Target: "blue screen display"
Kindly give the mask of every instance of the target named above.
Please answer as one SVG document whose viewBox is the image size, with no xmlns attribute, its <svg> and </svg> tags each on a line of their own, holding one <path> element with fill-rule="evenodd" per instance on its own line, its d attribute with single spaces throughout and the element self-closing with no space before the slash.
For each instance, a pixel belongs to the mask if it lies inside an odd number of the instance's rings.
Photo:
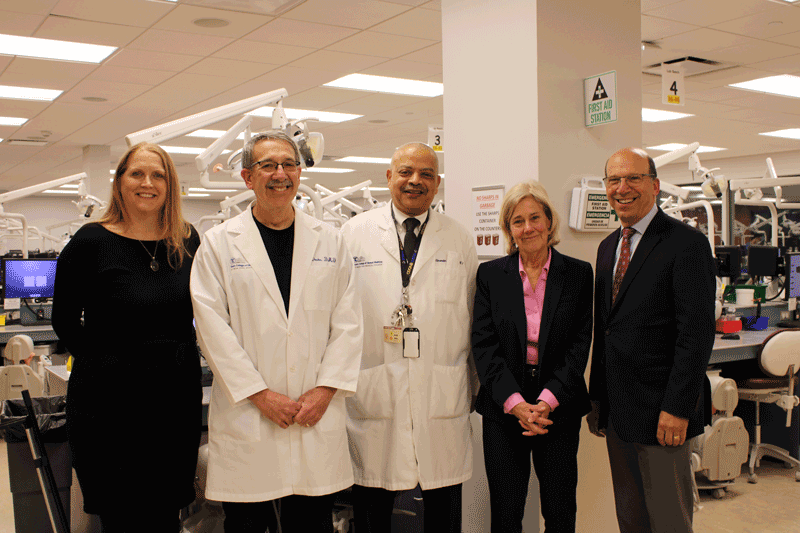
<svg viewBox="0 0 800 533">
<path fill-rule="evenodd" d="M 53 298 L 54 284 L 56 271 L 57 259 L 7 259 L 3 262 L 5 267 L 4 286 L 4 298 Z"/>
</svg>

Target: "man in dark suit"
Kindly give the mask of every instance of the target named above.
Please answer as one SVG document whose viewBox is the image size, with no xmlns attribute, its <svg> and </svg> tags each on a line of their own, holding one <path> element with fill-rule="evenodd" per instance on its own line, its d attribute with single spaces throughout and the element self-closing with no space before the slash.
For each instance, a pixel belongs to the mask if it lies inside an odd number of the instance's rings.
<svg viewBox="0 0 800 533">
<path fill-rule="evenodd" d="M 692 532 L 692 476 L 689 439 L 703 432 L 703 382 L 714 339 L 715 268 L 708 240 L 698 231 L 664 214 L 655 204 L 660 188 L 653 160 L 642 149 L 628 148 L 617 151 L 606 163 L 605 180 L 609 201 L 623 225 L 599 245 L 596 267 L 594 344 L 589 389 L 593 410 L 587 420 L 592 433 L 606 437 L 614 489 L 617 516 L 621 532 Z"/>
</svg>

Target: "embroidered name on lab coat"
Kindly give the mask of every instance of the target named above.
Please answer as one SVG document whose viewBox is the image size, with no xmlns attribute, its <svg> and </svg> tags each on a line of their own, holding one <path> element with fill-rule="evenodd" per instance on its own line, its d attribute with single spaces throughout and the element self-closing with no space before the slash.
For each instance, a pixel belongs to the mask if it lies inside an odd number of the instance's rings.
<svg viewBox="0 0 800 533">
<path fill-rule="evenodd" d="M 240 258 L 230 258 L 230 268 L 232 271 L 242 269 L 252 268 L 250 264 L 244 260 Z"/>
<path fill-rule="evenodd" d="M 379 266 L 383 264 L 383 260 L 368 261 L 365 257 L 361 256 L 354 256 L 353 259 L 355 268 L 369 267 L 374 266 Z"/>
</svg>

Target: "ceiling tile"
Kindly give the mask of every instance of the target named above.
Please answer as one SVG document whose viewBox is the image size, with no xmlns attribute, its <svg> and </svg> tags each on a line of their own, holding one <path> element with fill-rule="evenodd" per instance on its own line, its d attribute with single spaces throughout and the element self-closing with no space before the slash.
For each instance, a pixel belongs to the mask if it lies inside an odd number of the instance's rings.
<svg viewBox="0 0 800 533">
<path fill-rule="evenodd" d="M 23 118 L 30 119 L 36 116 L 48 107 L 51 104 L 47 102 L 29 101 L 6 99 L 0 99 L 0 116 L 13 116 Z"/>
<path fill-rule="evenodd" d="M 734 67 L 703 74 L 695 75 L 690 79 L 714 86 L 723 86 L 750 80 L 770 75 L 768 72 L 748 67 Z"/>
<path fill-rule="evenodd" d="M 755 69 L 766 71 L 771 73 L 770 75 L 777 73 L 782 74 L 795 74 L 800 73 L 800 54 L 793 55 L 784 57 L 750 64 L 749 66 Z"/>
<path fill-rule="evenodd" d="M 120 47 L 125 46 L 142 33 L 143 29 L 139 27 L 81 20 L 49 15 L 33 36 L 41 38 L 102 45 Z"/>
<path fill-rule="evenodd" d="M 0 11 L 0 33 L 4 34 L 22 36 L 32 36 L 45 18 L 45 16 L 36 14 L 23 13 L 8 11 Z"/>
<path fill-rule="evenodd" d="M 239 80 L 243 81 L 250 80 L 274 69 L 276 65 L 228 59 L 210 57 L 200 61 L 189 68 L 185 72 L 189 73 L 229 77 L 235 80 Z"/>
<path fill-rule="evenodd" d="M 3 0 L 3 10 L 21 13 L 37 14 L 42 15 L 47 15 L 58 2 L 60 0 Z"/>
<path fill-rule="evenodd" d="M 655 41 L 669 36 L 676 35 L 698 29 L 698 26 L 681 22 L 644 15 L 642 15 L 641 30 L 642 40 L 651 41 Z"/>
<path fill-rule="evenodd" d="M 647 15 L 663 18 L 700 26 L 709 26 L 760 12 L 769 8 L 770 4 L 764 0 L 737 0 L 733 2 L 728 0 L 704 0 L 700 3 L 696 0 L 683 0 L 683 1 L 666 5 L 658 8 L 647 10 Z"/>
<path fill-rule="evenodd" d="M 796 55 L 799 50 L 793 47 L 781 44 L 755 40 L 748 40 L 737 45 L 722 49 L 716 50 L 711 53 L 712 59 L 720 61 L 735 62 L 746 65 L 753 63 L 792 55 Z"/>
<path fill-rule="evenodd" d="M 742 94 L 737 90 L 726 86 L 724 87 L 718 87 L 698 92 L 691 95 L 691 98 L 702 101 L 715 102 L 724 102 L 727 104 L 729 100 L 740 98 Z"/>
<path fill-rule="evenodd" d="M 682 0 L 641 0 L 640 4 L 642 13 L 645 13 L 655 9 L 657 9 L 667 5 L 676 3 Z"/>
<path fill-rule="evenodd" d="M 440 43 L 405 55 L 401 58 L 408 61 L 412 61 L 441 65 L 443 64 L 442 55 L 442 44 Z"/>
<path fill-rule="evenodd" d="M 329 46 L 328 50 L 353 53 L 357 53 L 388 58 L 394 58 L 434 45 L 435 41 L 369 31 L 364 31 Z"/>
<path fill-rule="evenodd" d="M 797 115 L 789 114 L 782 112 L 774 112 L 761 109 L 745 109 L 739 108 L 729 113 L 729 118 L 735 120 L 773 126 L 777 128 L 782 128 L 795 127 L 797 124 Z"/>
<path fill-rule="evenodd" d="M 277 43 L 281 44 L 290 43 L 298 43 L 305 47 L 316 48 L 323 48 L 342 39 L 346 38 L 358 32 L 356 29 L 283 18 L 278 18 L 259 28 L 244 37 L 247 40 Z"/>
<path fill-rule="evenodd" d="M 16 57 L 4 71 L 0 78 L 4 84 L 41 88 L 67 90 L 98 67 L 93 64 L 41 60 Z"/>
<path fill-rule="evenodd" d="M 431 12 L 431 10 L 419 9 L 413 9 L 397 16 L 387 21 L 370 28 L 373 31 L 439 41 L 442 39 L 442 28 L 441 15 L 437 12 Z"/>
<path fill-rule="evenodd" d="M 159 29 L 218 36 L 222 37 L 239 38 L 274 19 L 268 16 L 186 5 L 179 5 L 171 11 L 152 27 Z M 204 18 L 213 18 L 225 20 L 229 22 L 227 26 L 216 28 L 198 27 L 193 21 Z"/>
<path fill-rule="evenodd" d="M 162 113 L 173 114 L 183 114 L 183 110 L 189 106 L 196 104 L 210 97 L 222 93 L 238 83 L 234 80 L 224 77 L 184 73 L 180 73 L 132 101 L 130 105 L 150 106 L 158 110 Z M 191 91 L 186 91 L 186 87 L 191 87 Z"/>
<path fill-rule="evenodd" d="M 110 65 L 101 65 L 89 75 L 87 79 L 147 85 L 154 86 L 160 84 L 175 74 L 175 73 L 161 70 L 152 70 L 136 68 L 121 67 Z"/>
<path fill-rule="evenodd" d="M 209 55 L 231 43 L 234 39 L 226 37 L 155 29 L 149 29 L 127 47 L 131 49 L 146 50 L 159 52 L 163 50 L 168 50 L 172 53 L 191 55 Z"/>
<path fill-rule="evenodd" d="M 176 7 L 167 3 L 136 0 L 60 0 L 52 10 L 50 15 L 58 15 L 82 20 L 103 22 L 140 27 L 149 27 Z"/>
<path fill-rule="evenodd" d="M 788 45 L 800 48 L 800 32 L 794 32 L 790 33 L 769 39 L 771 41 Z"/>
<path fill-rule="evenodd" d="M 426 9 L 438 11 L 442 12 L 441 11 L 441 0 L 432 0 L 422 5 L 421 8 Z"/>
<path fill-rule="evenodd" d="M 783 112 L 796 115 L 800 114 L 800 98 L 783 97 L 743 90 L 735 89 L 740 94 L 740 98 L 729 100 L 725 103 L 746 108 L 752 108 L 778 112 Z"/>
<path fill-rule="evenodd" d="M 707 55 L 708 52 L 740 44 L 743 40 L 750 41 L 755 41 L 755 40 L 732 34 L 706 28 L 702 28 L 662 39 L 659 43 L 663 49 L 671 49 L 678 52 L 677 57 L 684 55 L 698 55 L 698 53 L 703 53 Z"/>
<path fill-rule="evenodd" d="M 214 57 L 218 58 L 250 61 L 275 65 L 282 65 L 290 62 L 314 52 L 314 49 L 304 47 L 282 44 L 240 40 L 238 40 L 213 54 Z"/>
<path fill-rule="evenodd" d="M 126 48 L 121 50 L 105 62 L 106 65 L 138 69 L 153 70 L 159 70 L 173 72 L 179 72 L 184 70 L 200 60 L 201 56 L 175 54 L 163 52 L 158 52 L 139 50 L 135 50 Z"/>
<path fill-rule="evenodd" d="M 440 65 L 410 61 L 403 59 L 397 59 L 385 62 L 364 70 L 362 73 L 367 74 L 392 77 L 421 80 L 428 80 L 433 76 L 441 76 L 442 72 L 442 68 Z"/>
<path fill-rule="evenodd" d="M 15 58 L 15 56 L 4 56 L 0 55 L 0 74 L 10 65 Z"/>
<path fill-rule="evenodd" d="M 327 0 L 307 0 L 307 1 L 283 15 L 285 18 L 354 28 L 365 29 L 380 23 L 409 9 L 408 6 L 373 0 L 338 0 L 334 2 Z"/>
<path fill-rule="evenodd" d="M 51 142 L 57 141 L 83 127 L 112 110 L 111 106 L 100 106 L 89 104 L 65 103 L 59 102 L 51 105 L 35 118 L 29 121 L 20 128 L 18 136 L 22 138 L 36 137 L 41 135 L 42 130 L 51 131 L 52 135 L 47 140 Z"/>
<path fill-rule="evenodd" d="M 364 97 L 366 93 L 342 89 L 327 87 L 316 87 L 295 94 L 291 94 L 284 102 L 284 106 L 288 108 L 310 109 L 317 110 L 328 110 L 332 107 Z"/>
<path fill-rule="evenodd" d="M 424 4 L 428 0 L 384 0 L 385 2 L 392 3 L 409 6 L 418 6 Z"/>
<path fill-rule="evenodd" d="M 756 36 L 760 39 L 765 39 L 790 33 L 797 30 L 800 26 L 800 9 L 790 9 L 784 6 L 768 4 L 763 11 L 712 26 L 714 29 L 749 36 Z"/>
<path fill-rule="evenodd" d="M 320 50 L 304 57 L 293 62 L 291 66 L 323 70 L 335 73 L 347 74 L 361 71 L 384 61 L 385 59 L 371 56 L 325 50 Z M 333 76 L 327 81 L 331 81 L 339 76 Z"/>
<path fill-rule="evenodd" d="M 83 97 L 99 97 L 107 99 L 107 103 L 114 104 L 116 107 L 125 103 L 151 89 L 152 85 L 124 83 L 117 81 L 107 81 L 90 79 L 82 81 L 59 98 L 59 102 L 81 103 L 86 104 Z"/>
</svg>

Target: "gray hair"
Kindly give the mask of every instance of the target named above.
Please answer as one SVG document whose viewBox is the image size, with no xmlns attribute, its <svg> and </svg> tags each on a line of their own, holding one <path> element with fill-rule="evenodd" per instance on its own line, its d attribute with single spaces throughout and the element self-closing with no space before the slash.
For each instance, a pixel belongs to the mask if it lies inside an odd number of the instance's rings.
<svg viewBox="0 0 800 533">
<path fill-rule="evenodd" d="M 288 135 L 282 131 L 278 130 L 269 130 L 253 135 L 245 145 L 242 151 L 242 155 L 241 160 L 243 169 L 250 169 L 257 161 L 253 161 L 253 153 L 256 145 L 260 142 L 267 140 L 282 141 L 288 143 L 292 148 L 294 152 L 295 161 L 302 162 L 298 147 Z"/>
</svg>

